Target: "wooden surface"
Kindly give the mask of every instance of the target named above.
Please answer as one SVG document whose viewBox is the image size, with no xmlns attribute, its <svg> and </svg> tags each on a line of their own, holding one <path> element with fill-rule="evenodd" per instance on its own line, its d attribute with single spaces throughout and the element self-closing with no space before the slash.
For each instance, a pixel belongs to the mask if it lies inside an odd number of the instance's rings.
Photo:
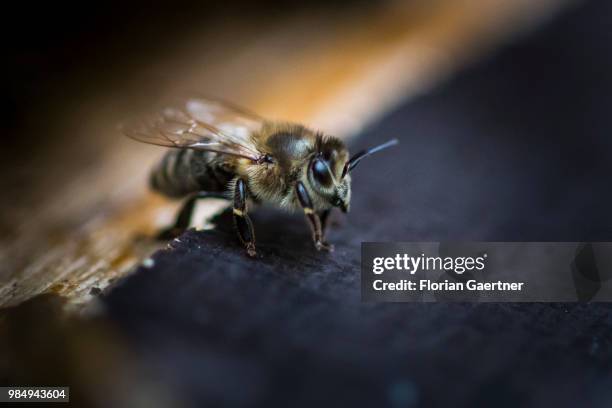
<svg viewBox="0 0 612 408">
<path fill-rule="evenodd" d="M 480 2 L 465 1 L 417 3 L 405 7 L 398 2 L 348 13 L 287 17 L 269 24 L 241 22 L 234 25 L 196 30 L 168 54 L 159 55 L 143 64 L 147 68 L 127 74 L 92 92 L 80 91 L 66 97 L 63 113 L 45 125 L 45 131 L 62 139 L 61 145 L 46 149 L 21 165 L 4 183 L 16 193 L 2 203 L 2 236 L 0 244 L 0 306 L 14 305 L 41 293 L 50 292 L 66 297 L 72 307 L 86 304 L 98 290 L 103 290 L 162 245 L 148 238 L 172 219 L 176 203 L 170 203 L 145 191 L 148 169 L 164 151 L 124 139 L 115 129 L 123 118 L 153 107 L 157 101 L 187 92 L 202 92 L 234 101 L 268 117 L 299 121 L 343 137 L 351 137 L 401 101 L 425 91 L 465 64 L 515 34 L 538 23 L 566 2 L 489 0 Z M 203 205 L 197 210 L 200 218 L 218 211 L 221 203 Z"/>
</svg>

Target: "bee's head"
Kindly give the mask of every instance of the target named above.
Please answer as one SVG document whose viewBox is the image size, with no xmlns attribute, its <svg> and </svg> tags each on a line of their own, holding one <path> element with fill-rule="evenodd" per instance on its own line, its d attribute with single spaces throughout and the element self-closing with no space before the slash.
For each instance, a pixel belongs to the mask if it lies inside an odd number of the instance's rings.
<svg viewBox="0 0 612 408">
<path fill-rule="evenodd" d="M 343 212 L 347 212 L 350 206 L 351 188 L 351 181 L 350 176 L 342 177 L 343 169 L 349 157 L 348 151 L 343 142 L 336 138 L 318 136 L 317 140 L 315 153 L 310 161 L 308 169 L 308 178 L 311 186 L 322 198 L 332 206 L 340 208 Z"/>
<path fill-rule="evenodd" d="M 392 146 L 398 143 L 397 139 L 393 139 L 381 145 L 360 152 L 356 154 L 349 159 L 348 151 L 343 143 L 338 139 L 330 137 L 317 137 L 316 151 L 309 164 L 308 173 L 308 177 L 311 185 L 317 193 L 333 206 L 339 208 L 344 212 L 348 212 L 350 207 L 351 191 L 351 178 L 350 173 L 362 159 L 385 148 Z"/>
</svg>

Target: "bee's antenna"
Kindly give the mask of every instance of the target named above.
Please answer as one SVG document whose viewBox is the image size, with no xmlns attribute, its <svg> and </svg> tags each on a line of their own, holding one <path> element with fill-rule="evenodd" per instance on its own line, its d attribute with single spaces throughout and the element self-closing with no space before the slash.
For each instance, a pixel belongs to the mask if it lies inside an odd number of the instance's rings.
<svg viewBox="0 0 612 408">
<path fill-rule="evenodd" d="M 342 178 L 344 178 L 348 172 L 352 171 L 362 159 L 382 150 L 387 148 L 398 144 L 399 142 L 396 138 L 382 144 L 366 150 L 361 151 L 352 156 L 347 162 L 344 167 L 342 175 Z"/>
</svg>

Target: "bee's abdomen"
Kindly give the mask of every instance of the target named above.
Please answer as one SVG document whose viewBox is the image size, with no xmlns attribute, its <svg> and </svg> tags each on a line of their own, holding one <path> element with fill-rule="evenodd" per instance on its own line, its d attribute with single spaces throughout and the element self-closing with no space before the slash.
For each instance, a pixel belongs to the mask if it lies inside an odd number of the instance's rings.
<svg viewBox="0 0 612 408">
<path fill-rule="evenodd" d="M 166 153 L 156 168 L 152 171 L 150 182 L 153 189 L 162 194 L 174 198 L 179 198 L 195 192 L 205 191 L 212 192 L 223 192 L 233 175 L 220 168 L 217 162 L 215 153 L 185 149 L 171 150 Z"/>
</svg>

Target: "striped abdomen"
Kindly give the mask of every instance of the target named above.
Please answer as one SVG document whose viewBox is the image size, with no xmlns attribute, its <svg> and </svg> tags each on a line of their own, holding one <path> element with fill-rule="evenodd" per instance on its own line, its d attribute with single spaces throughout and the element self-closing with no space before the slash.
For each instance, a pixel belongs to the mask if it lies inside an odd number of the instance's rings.
<svg viewBox="0 0 612 408">
<path fill-rule="evenodd" d="M 189 149 L 174 149 L 168 151 L 151 174 L 151 187 L 156 191 L 169 197 L 179 198 L 195 192 L 205 191 L 212 192 L 220 192 L 225 191 L 227 185 L 234 176 L 231 172 L 221 168 L 219 158 L 215 152 L 197 151 Z"/>
</svg>

